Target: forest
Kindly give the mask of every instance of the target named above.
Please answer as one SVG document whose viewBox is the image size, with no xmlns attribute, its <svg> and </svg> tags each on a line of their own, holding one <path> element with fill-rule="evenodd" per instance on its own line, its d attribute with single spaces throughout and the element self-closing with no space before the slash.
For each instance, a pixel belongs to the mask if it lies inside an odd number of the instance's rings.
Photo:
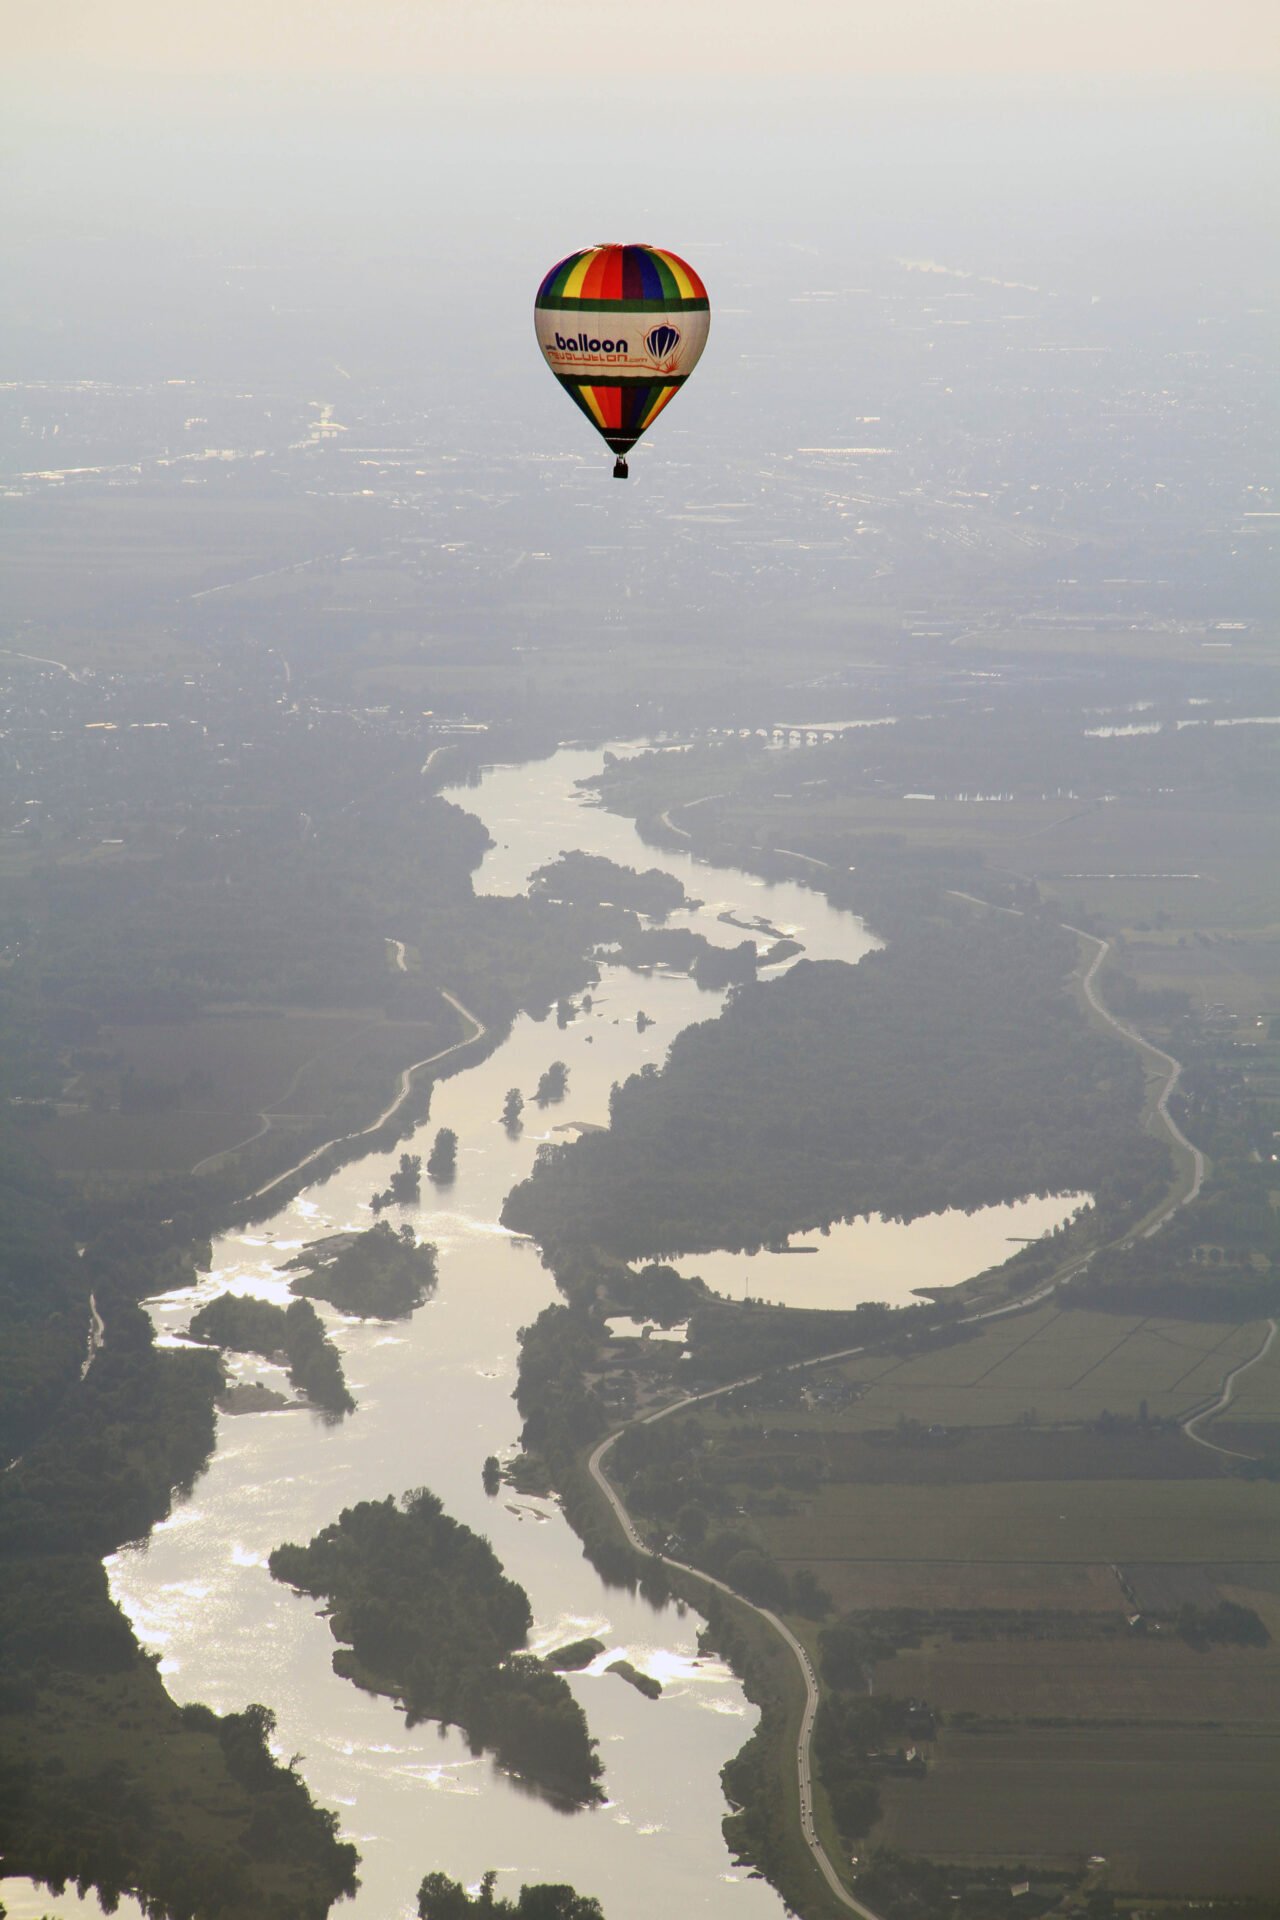
<svg viewBox="0 0 1280 1920">
<path fill-rule="evenodd" d="M 429 1718 L 460 1727 L 475 1751 L 490 1750 L 501 1764 L 567 1805 L 599 1800 L 601 1767 L 581 1709 L 563 1679 L 524 1651 L 532 1619 L 528 1596 L 506 1576 L 488 1542 L 445 1514 L 437 1496 L 421 1487 L 400 1498 L 356 1504 L 304 1546 L 286 1544 L 274 1550 L 268 1563 L 273 1577 L 330 1604 L 330 1628 L 343 1646 L 334 1657 L 334 1670 L 359 1685 L 403 1699 L 410 1723 Z"/>
<path fill-rule="evenodd" d="M 1166 1154 L 1140 1132 L 1142 1076 L 1129 1048 L 1092 1030 L 1064 988 L 1076 955 L 1072 938 L 1050 923 L 971 914 L 935 919 L 924 933 L 859 964 L 798 962 L 782 979 L 742 986 L 721 1018 L 688 1028 L 673 1043 L 663 1070 L 647 1067 L 614 1090 L 609 1131 L 541 1149 L 532 1175 L 509 1195 L 503 1221 L 542 1240 L 588 1242 L 625 1257 L 728 1248 L 747 1251 L 784 1240 L 789 1232 L 873 1212 L 903 1220 L 951 1207 L 969 1209 L 1030 1194 L 1089 1192 L 1103 1224 L 1119 1222 L 1155 1198 L 1167 1176 Z"/>
</svg>

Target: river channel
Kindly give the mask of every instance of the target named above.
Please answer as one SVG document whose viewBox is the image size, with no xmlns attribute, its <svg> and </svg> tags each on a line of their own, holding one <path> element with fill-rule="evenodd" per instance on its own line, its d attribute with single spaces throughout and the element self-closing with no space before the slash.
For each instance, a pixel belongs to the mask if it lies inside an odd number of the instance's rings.
<svg viewBox="0 0 1280 1920">
<path fill-rule="evenodd" d="M 697 1617 L 604 1587 L 551 1500 L 482 1491 L 483 1458 L 515 1451 L 520 1421 L 512 1400 L 519 1330 L 556 1296 L 535 1248 L 499 1227 L 502 1199 L 560 1127 L 606 1121 L 610 1084 L 662 1056 L 681 1027 L 717 1013 L 723 999 L 682 977 L 604 965 L 590 1007 L 564 1028 L 522 1017 L 495 1053 L 435 1087 L 429 1120 L 410 1144 L 421 1153 L 442 1124 L 459 1134 L 457 1181 L 395 1214 L 439 1247 L 439 1289 L 407 1323 L 354 1322 L 325 1308 L 359 1411 L 335 1426 L 303 1410 L 220 1417 L 216 1450 L 206 1473 L 148 1540 L 108 1562 L 112 1590 L 179 1701 L 201 1700 L 222 1713 L 261 1700 L 278 1714 L 278 1751 L 294 1756 L 315 1798 L 333 1809 L 362 1854 L 360 1894 L 346 1911 L 369 1920 L 412 1916 L 420 1877 L 435 1868 L 473 1885 L 492 1866 L 503 1894 L 528 1881 L 567 1881 L 600 1899 L 610 1920 L 758 1920 L 784 1911 L 775 1893 L 732 1865 L 722 1840 L 719 1769 L 749 1735 L 755 1715 L 730 1671 L 697 1655 Z M 591 1633 L 609 1650 L 571 1684 L 600 1743 L 608 1803 L 591 1811 L 563 1814 L 431 1723 L 409 1730 L 390 1700 L 365 1695 L 330 1671 L 334 1641 L 314 1604 L 269 1579 L 266 1556 L 282 1540 L 304 1541 L 351 1503 L 427 1484 L 452 1514 L 490 1538 L 507 1571 L 530 1592 L 536 1652 Z M 477 892 L 521 893 L 533 868 L 573 847 L 673 873 L 704 905 L 671 918 L 726 946 L 747 937 L 738 922 L 761 918 L 800 941 L 808 957 L 856 962 L 876 944 L 859 921 L 800 885 L 770 885 L 644 845 L 632 823 L 585 801 L 575 783 L 602 765 L 599 751 L 564 749 L 543 763 L 490 769 L 480 784 L 448 795 L 483 820 L 495 843 L 475 878 Z M 320 1234 L 370 1224 L 369 1196 L 384 1185 L 399 1149 L 359 1159 L 303 1192 L 268 1221 L 217 1240 L 211 1272 L 193 1289 L 149 1303 L 161 1339 L 177 1338 L 197 1305 L 226 1289 L 287 1301 L 280 1263 Z M 559 1107 L 526 1106 L 524 1133 L 511 1140 L 498 1119 L 509 1086 L 528 1094 L 554 1058 L 569 1065 L 569 1095 Z M 1010 1233 L 1033 1233 L 1071 1209 L 1063 1202 L 1015 1225 L 997 1208 L 964 1257 L 969 1272 L 1008 1256 Z M 27 1897 L 10 1882 L 11 1913 L 85 1914 L 75 1898 Z M 652 1702 L 602 1667 L 621 1654 L 664 1684 Z M 830 1305 L 883 1296 L 846 1261 Z M 777 1261 L 811 1292 L 829 1255 Z M 284 1384 L 268 1363 L 236 1359 L 238 1378 Z M 923 1246 L 914 1285 L 939 1280 Z M 466 981 L 446 982 L 465 1004 Z M 787 1298 L 786 1274 L 768 1292 Z M 639 1010 L 656 1023 L 637 1033 Z"/>
</svg>

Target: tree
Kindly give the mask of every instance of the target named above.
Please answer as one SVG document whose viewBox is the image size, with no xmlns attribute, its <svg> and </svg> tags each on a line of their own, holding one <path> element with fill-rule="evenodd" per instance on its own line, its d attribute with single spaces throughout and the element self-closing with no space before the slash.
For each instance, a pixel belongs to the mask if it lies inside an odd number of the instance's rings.
<svg viewBox="0 0 1280 1920">
<path fill-rule="evenodd" d="M 540 1078 L 535 1094 L 536 1103 L 540 1106 L 557 1103 L 563 1099 L 567 1088 L 568 1072 L 565 1062 L 556 1060 L 552 1063 Z"/>
<path fill-rule="evenodd" d="M 502 1111 L 503 1124 L 510 1133 L 514 1134 L 520 1130 L 524 1099 L 519 1087 L 512 1087 L 506 1094 Z"/>
<path fill-rule="evenodd" d="M 425 1876 L 419 1887 L 417 1911 L 420 1920 L 467 1920 L 473 1911 L 473 1905 L 462 1884 L 439 1872 L 432 1872 Z"/>
<path fill-rule="evenodd" d="M 457 1135 L 455 1131 L 443 1126 L 437 1132 L 426 1166 L 428 1176 L 438 1183 L 448 1183 L 456 1176 Z"/>
</svg>

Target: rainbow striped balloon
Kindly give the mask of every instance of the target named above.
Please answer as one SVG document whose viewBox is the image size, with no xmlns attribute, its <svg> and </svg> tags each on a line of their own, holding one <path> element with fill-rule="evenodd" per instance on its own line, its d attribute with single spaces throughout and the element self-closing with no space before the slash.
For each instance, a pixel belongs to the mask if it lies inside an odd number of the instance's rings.
<svg viewBox="0 0 1280 1920">
<path fill-rule="evenodd" d="M 541 283 L 535 301 L 535 330 L 539 347 L 560 384 L 598 430 L 616 456 L 614 477 L 627 478 L 626 454 L 675 395 L 700 358 L 709 332 L 709 301 L 702 280 L 684 260 L 668 250 L 640 244 L 604 244 L 572 254 L 555 265 Z"/>
</svg>

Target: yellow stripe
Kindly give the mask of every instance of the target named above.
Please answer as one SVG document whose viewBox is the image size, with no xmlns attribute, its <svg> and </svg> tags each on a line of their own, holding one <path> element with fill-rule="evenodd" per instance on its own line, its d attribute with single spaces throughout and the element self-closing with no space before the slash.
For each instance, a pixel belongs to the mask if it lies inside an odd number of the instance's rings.
<svg viewBox="0 0 1280 1920">
<path fill-rule="evenodd" d="M 596 250 L 589 250 L 571 271 L 563 287 L 563 297 L 572 298 L 581 297 L 581 289 L 588 269 L 592 264 L 596 256 Z"/>
<path fill-rule="evenodd" d="M 596 397 L 594 389 L 590 387 L 583 387 L 578 390 L 590 409 L 598 427 L 604 430 L 605 426 L 603 411 Z"/>
<path fill-rule="evenodd" d="M 639 429 L 642 433 L 652 422 L 668 403 L 678 390 L 677 385 L 667 385 L 662 388 L 657 399 L 645 415 Z"/>
<path fill-rule="evenodd" d="M 681 298 L 696 298 L 696 291 L 679 260 L 664 250 L 652 249 L 668 266 L 675 280 Z"/>
</svg>

